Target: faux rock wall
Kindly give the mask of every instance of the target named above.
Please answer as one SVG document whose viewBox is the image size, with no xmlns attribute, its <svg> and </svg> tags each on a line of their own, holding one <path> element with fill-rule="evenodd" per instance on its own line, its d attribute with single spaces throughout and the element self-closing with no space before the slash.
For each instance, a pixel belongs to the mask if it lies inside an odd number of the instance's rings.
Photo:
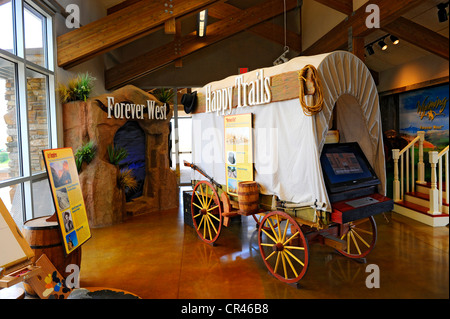
<svg viewBox="0 0 450 319">
<path fill-rule="evenodd" d="M 166 210 L 177 208 L 179 204 L 176 173 L 170 170 L 168 153 L 169 125 L 173 110 L 169 111 L 165 120 L 147 119 L 149 118 L 135 120 L 146 134 L 145 157 L 146 178 L 144 184 L 142 196 L 126 204 L 124 191 L 118 188 L 117 181 L 119 167 L 110 164 L 107 149 L 108 145 L 113 144 L 116 132 L 130 120 L 123 119 L 109 118 L 107 113 L 108 97 L 113 97 L 116 103 L 128 103 L 146 105 L 148 101 L 157 101 L 155 97 L 133 86 L 127 86 L 112 93 L 91 99 L 86 102 L 74 102 L 63 105 L 64 142 L 66 147 L 72 147 L 75 152 L 84 142 L 93 141 L 97 148 L 97 154 L 93 162 L 88 165 L 84 164 L 80 177 L 80 181 L 90 224 L 92 228 L 110 226 L 122 222 L 127 216 Z M 158 101 L 156 105 L 162 105 Z"/>
</svg>

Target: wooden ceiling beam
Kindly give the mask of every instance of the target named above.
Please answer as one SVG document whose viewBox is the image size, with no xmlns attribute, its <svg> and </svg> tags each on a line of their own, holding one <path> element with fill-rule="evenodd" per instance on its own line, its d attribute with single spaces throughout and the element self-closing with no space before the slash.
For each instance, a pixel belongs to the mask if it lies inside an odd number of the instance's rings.
<svg viewBox="0 0 450 319">
<path fill-rule="evenodd" d="M 344 14 L 349 15 L 353 12 L 353 0 L 315 0 L 315 1 L 320 3 Z"/>
<path fill-rule="evenodd" d="M 348 47 L 350 29 L 353 37 L 363 37 L 378 29 L 374 28 L 368 28 L 366 25 L 366 20 L 370 13 L 366 13 L 366 5 L 363 5 L 351 15 L 345 19 L 330 31 L 301 53 L 301 55 L 313 55 L 325 53 L 341 49 L 346 50 Z M 369 3 L 379 6 L 380 18 L 380 23 L 381 27 L 389 24 L 408 11 L 422 3 L 422 0 L 398 0 L 394 1 L 390 0 L 374 0 Z"/>
<path fill-rule="evenodd" d="M 107 9 L 107 15 L 109 15 L 121 10 L 129 6 L 138 2 L 143 1 L 141 0 L 126 0 L 122 2 Z"/>
<path fill-rule="evenodd" d="M 179 18 L 197 12 L 206 8 L 211 5 L 224 0 L 191 0 L 177 1 L 170 9 L 167 0 L 141 0 L 107 16 L 89 24 L 60 36 L 57 39 L 58 53 L 58 66 L 65 68 L 72 67 L 94 57 L 136 40 L 155 31 L 164 26 L 166 21 L 175 18 Z"/>
<path fill-rule="evenodd" d="M 449 39 L 446 37 L 423 26 L 407 19 L 402 17 L 400 17 L 388 25 L 382 27 L 383 30 L 401 39 L 436 55 L 445 59 L 449 60 Z"/>
<path fill-rule="evenodd" d="M 247 31 L 267 39 L 273 42 L 284 46 L 284 28 L 278 25 L 276 25 L 268 21 L 267 21 L 249 28 Z M 214 18 L 222 20 L 234 14 L 239 14 L 242 10 L 227 3 L 219 3 L 210 7 L 207 14 Z M 302 43 L 301 36 L 287 29 L 286 36 L 286 42 L 288 47 L 293 50 L 300 53 L 302 50 Z"/>
<path fill-rule="evenodd" d="M 264 21 L 274 17 L 284 12 L 283 2 L 278 0 L 266 0 L 263 3 L 242 11 L 227 18 L 209 25 L 207 29 L 207 36 L 202 38 L 198 38 L 195 31 L 179 39 L 150 51 L 140 56 L 116 66 L 110 69 L 105 72 L 105 85 L 107 90 L 112 90 L 116 89 L 148 74 L 166 65 L 208 46 L 218 42 Z M 291 10 L 297 6 L 297 0 L 286 0 L 286 9 Z"/>
</svg>

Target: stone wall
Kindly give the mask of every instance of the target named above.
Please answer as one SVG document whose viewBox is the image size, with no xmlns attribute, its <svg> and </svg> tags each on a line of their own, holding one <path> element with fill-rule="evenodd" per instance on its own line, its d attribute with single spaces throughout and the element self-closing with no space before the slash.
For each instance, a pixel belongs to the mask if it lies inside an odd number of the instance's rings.
<svg viewBox="0 0 450 319">
<path fill-rule="evenodd" d="M 27 78 L 27 96 L 28 102 L 27 107 L 30 143 L 31 163 L 32 171 L 37 172 L 45 170 L 45 166 L 42 156 L 42 150 L 48 148 L 48 142 L 49 138 L 48 133 L 46 82 L 45 78 Z M 8 137 L 6 145 L 10 160 L 9 165 L 9 178 L 20 176 L 20 166 L 23 161 L 19 161 L 18 144 L 19 146 L 17 121 L 16 100 L 16 94 L 13 81 L 7 81 L 6 86 L 5 99 L 7 102 L 7 113 L 4 118 L 7 128 Z"/>
</svg>

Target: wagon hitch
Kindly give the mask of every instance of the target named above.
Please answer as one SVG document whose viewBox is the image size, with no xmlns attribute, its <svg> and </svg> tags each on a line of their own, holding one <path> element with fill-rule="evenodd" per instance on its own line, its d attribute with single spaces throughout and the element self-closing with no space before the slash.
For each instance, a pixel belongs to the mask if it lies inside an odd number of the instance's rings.
<svg viewBox="0 0 450 319">
<path fill-rule="evenodd" d="M 214 185 L 220 189 L 222 189 L 222 185 L 217 182 L 196 165 L 188 162 L 186 161 L 184 161 L 184 165 L 185 167 L 189 167 L 198 172 L 205 177 L 210 181 L 210 183 Z"/>
</svg>

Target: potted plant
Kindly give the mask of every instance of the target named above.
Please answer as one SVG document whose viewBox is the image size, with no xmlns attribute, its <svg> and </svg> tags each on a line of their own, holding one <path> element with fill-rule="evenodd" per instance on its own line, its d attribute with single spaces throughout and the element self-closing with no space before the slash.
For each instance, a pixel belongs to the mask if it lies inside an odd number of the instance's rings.
<svg viewBox="0 0 450 319">
<path fill-rule="evenodd" d="M 77 77 L 70 80 L 67 85 L 59 84 L 57 91 L 59 92 L 60 98 L 63 104 L 76 101 L 82 101 L 86 102 L 92 92 L 96 78 L 89 74 L 89 72 L 85 72 L 87 73 L 82 73 L 77 75 Z"/>
</svg>

